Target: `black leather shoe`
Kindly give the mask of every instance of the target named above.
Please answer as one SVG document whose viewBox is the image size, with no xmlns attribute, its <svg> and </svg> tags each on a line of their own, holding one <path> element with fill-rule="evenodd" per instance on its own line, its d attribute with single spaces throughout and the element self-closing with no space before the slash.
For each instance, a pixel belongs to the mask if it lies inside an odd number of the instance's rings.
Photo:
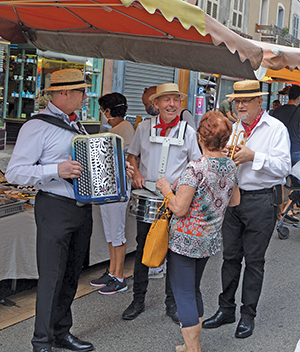
<svg viewBox="0 0 300 352">
<path fill-rule="evenodd" d="M 166 315 L 170 317 L 173 321 L 175 323 L 179 325 L 180 324 L 177 310 L 177 306 L 175 305 L 171 305 L 166 307 Z"/>
<path fill-rule="evenodd" d="M 33 352 L 53 352 L 52 348 L 48 347 L 43 347 L 45 348 L 33 348 Z"/>
<path fill-rule="evenodd" d="M 90 343 L 85 341 L 83 341 L 69 333 L 60 339 L 56 338 L 54 343 L 54 347 L 59 348 L 63 348 L 68 349 L 72 351 L 76 351 L 85 352 L 92 351 L 94 350 L 94 346 Z"/>
<path fill-rule="evenodd" d="M 132 301 L 131 303 L 125 311 L 123 312 L 122 317 L 123 319 L 128 320 L 132 320 L 136 318 L 140 313 L 144 312 L 145 308 L 145 304 L 137 301 Z"/>
<path fill-rule="evenodd" d="M 254 318 L 246 316 L 242 316 L 238 324 L 235 335 L 236 338 L 246 338 L 252 335 L 253 334 L 254 326 Z"/>
<path fill-rule="evenodd" d="M 235 322 L 235 316 L 226 314 L 219 310 L 210 318 L 205 320 L 204 320 L 202 324 L 202 328 L 211 329 L 220 327 L 221 325 L 233 323 Z"/>
</svg>

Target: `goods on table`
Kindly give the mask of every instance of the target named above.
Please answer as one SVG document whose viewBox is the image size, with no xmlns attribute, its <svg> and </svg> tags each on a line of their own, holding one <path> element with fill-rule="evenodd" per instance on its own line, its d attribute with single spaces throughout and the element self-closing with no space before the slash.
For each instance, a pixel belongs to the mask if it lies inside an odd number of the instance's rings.
<svg viewBox="0 0 300 352">
<path fill-rule="evenodd" d="M 37 192 L 33 187 L 24 186 L 20 186 L 10 185 L 5 178 L 2 172 L 0 170 L 0 217 L 12 214 L 24 210 L 24 208 L 33 208 L 35 196 Z"/>
</svg>

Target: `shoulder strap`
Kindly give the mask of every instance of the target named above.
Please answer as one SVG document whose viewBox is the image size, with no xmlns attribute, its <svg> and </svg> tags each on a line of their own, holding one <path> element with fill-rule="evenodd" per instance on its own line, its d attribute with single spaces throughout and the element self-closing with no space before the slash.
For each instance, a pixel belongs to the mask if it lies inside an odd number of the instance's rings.
<svg viewBox="0 0 300 352">
<path fill-rule="evenodd" d="M 71 131 L 74 132 L 78 133 L 78 132 L 74 127 L 70 126 L 59 119 L 51 115 L 45 114 L 36 114 L 27 119 L 27 121 L 26 122 L 31 120 L 38 119 L 43 121 Z M 73 180 L 70 178 L 65 178 L 65 180 L 71 184 L 73 184 Z"/>
<path fill-rule="evenodd" d="M 180 118 L 181 122 L 183 119 L 183 114 L 186 110 L 187 111 L 191 113 L 188 109 L 183 109 L 180 114 Z"/>
<path fill-rule="evenodd" d="M 27 121 L 35 119 L 38 119 L 43 121 L 57 126 L 71 131 L 73 132 L 80 133 L 74 127 L 69 125 L 61 120 L 51 115 L 45 114 L 36 114 L 27 119 Z"/>
<path fill-rule="evenodd" d="M 156 136 L 156 129 L 155 131 L 154 127 L 157 123 L 156 124 L 157 118 L 156 116 L 152 116 L 150 122 L 150 135 L 154 140 Z"/>
<path fill-rule="evenodd" d="M 178 139 L 184 139 L 187 127 L 187 122 L 185 121 L 181 121 L 180 124 L 178 136 Z"/>
</svg>

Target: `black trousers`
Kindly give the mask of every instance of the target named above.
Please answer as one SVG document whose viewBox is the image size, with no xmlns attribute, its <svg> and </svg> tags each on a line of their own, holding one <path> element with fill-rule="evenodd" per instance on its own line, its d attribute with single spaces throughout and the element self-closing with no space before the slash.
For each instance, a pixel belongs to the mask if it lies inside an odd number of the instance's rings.
<svg viewBox="0 0 300 352">
<path fill-rule="evenodd" d="M 222 229 L 224 250 L 223 249 L 222 287 L 223 291 L 219 296 L 220 310 L 234 315 L 236 306 L 235 301 L 235 294 L 238 287 L 242 266 L 242 260 L 245 259 L 245 268 L 243 273 L 241 314 L 246 316 L 255 317 L 263 282 L 265 258 L 265 254 L 276 223 L 276 212 L 274 204 L 273 193 L 261 194 L 252 194 L 246 193 L 241 195 L 241 200 L 240 205 L 233 207 L 228 207 L 225 216 Z"/>
<path fill-rule="evenodd" d="M 72 316 L 70 307 L 76 293 L 79 278 L 88 247 L 90 238 L 92 231 L 92 212 L 91 205 L 78 207 L 75 200 L 59 199 L 50 196 L 45 192 L 39 191 L 35 200 L 35 217 L 37 228 L 37 260 L 39 276 L 37 291 L 35 327 L 34 335 L 32 339 L 32 343 L 35 348 L 47 347 L 51 347 L 54 337 L 63 337 L 70 329 L 72 325 Z"/>
<path fill-rule="evenodd" d="M 143 250 L 148 232 L 150 228 L 151 224 L 139 221 L 137 221 L 137 234 L 136 238 L 137 244 L 137 248 L 135 257 L 134 276 L 134 282 L 133 286 L 134 298 L 135 301 L 144 302 L 148 284 L 148 274 L 149 268 L 142 263 Z M 166 280 L 165 289 L 166 297 L 165 302 L 166 306 L 176 305 L 170 281 L 168 268 L 168 264 L 167 262 Z"/>
</svg>

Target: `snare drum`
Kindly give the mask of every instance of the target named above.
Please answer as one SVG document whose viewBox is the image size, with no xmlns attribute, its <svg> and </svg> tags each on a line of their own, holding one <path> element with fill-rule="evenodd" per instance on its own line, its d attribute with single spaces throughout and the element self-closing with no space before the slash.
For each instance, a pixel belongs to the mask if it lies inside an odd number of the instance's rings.
<svg viewBox="0 0 300 352">
<path fill-rule="evenodd" d="M 156 197 L 151 193 L 146 190 L 140 189 L 132 190 L 131 197 L 129 202 L 129 206 L 128 210 L 129 216 L 136 218 L 136 220 L 148 223 L 152 223 L 155 219 L 156 213 L 163 201 L 163 196 L 159 197 L 159 196 Z"/>
</svg>

